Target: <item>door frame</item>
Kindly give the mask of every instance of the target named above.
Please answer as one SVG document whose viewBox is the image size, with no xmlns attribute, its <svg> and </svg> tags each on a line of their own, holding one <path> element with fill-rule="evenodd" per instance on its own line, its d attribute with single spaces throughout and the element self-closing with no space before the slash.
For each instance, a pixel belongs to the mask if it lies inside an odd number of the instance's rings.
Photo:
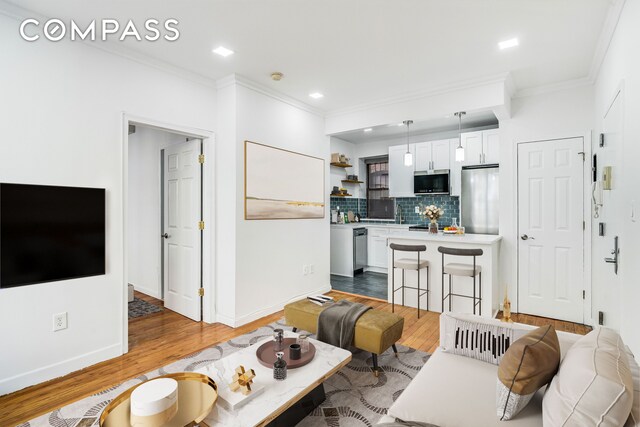
<svg viewBox="0 0 640 427">
<path fill-rule="evenodd" d="M 202 300 L 202 310 L 203 322 L 212 323 L 215 318 L 215 309 L 213 305 L 215 288 L 215 272 L 214 267 L 215 261 L 215 227 L 214 216 L 216 203 L 215 190 L 215 135 L 213 131 L 168 123 L 123 112 L 121 118 L 122 141 L 121 145 L 122 207 L 123 228 L 121 245 L 123 265 L 122 280 L 122 311 L 121 315 L 122 345 L 122 354 L 128 353 L 128 340 L 128 244 L 129 228 L 127 216 L 129 179 L 128 174 L 129 125 L 138 125 L 169 132 L 181 134 L 187 137 L 198 138 L 202 140 L 203 152 L 206 160 L 204 164 L 202 175 L 202 200 L 203 220 L 206 224 L 202 237 L 203 241 L 202 256 L 202 285 L 204 289 L 204 296 Z"/>
<path fill-rule="evenodd" d="M 513 155 L 513 161 L 515 165 L 516 184 L 515 189 L 515 201 L 514 222 L 516 229 L 516 274 L 515 293 L 511 294 L 516 296 L 514 311 L 519 313 L 520 273 L 519 257 L 520 253 L 519 244 L 520 229 L 519 216 L 519 167 L 518 156 L 520 144 L 551 141 L 575 138 L 581 138 L 583 142 L 583 150 L 585 154 L 585 160 L 583 164 L 583 219 L 585 223 L 583 234 L 583 273 L 585 296 L 583 304 L 583 322 L 587 325 L 593 325 L 592 308 L 592 286 L 591 263 L 591 231 L 592 227 L 591 206 L 591 185 L 584 185 L 591 182 L 591 171 L 592 147 L 594 135 L 592 130 L 580 132 L 572 132 L 539 138 L 517 141 Z"/>
</svg>

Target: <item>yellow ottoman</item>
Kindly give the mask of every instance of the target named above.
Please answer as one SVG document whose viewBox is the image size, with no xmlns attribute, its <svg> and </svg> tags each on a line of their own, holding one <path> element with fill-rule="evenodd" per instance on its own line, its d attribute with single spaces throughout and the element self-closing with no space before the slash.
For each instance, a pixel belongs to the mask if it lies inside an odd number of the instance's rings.
<svg viewBox="0 0 640 427">
<path fill-rule="evenodd" d="M 395 344 L 402 336 L 404 322 L 404 318 L 396 314 L 373 309 L 365 312 L 356 323 L 354 335 L 353 347 L 372 353 L 374 375 L 378 376 L 378 368 L 377 357 L 391 346 L 397 358 L 397 350 Z M 294 332 L 299 329 L 316 334 L 319 314 L 325 308 L 311 302 L 306 299 L 285 305 L 284 310 L 286 324 L 293 327 Z"/>
</svg>

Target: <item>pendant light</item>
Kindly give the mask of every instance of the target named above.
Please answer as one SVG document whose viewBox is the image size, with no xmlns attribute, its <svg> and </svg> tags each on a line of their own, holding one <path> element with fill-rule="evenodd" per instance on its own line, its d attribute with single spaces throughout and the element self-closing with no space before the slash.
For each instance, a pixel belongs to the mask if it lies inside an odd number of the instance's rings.
<svg viewBox="0 0 640 427">
<path fill-rule="evenodd" d="M 407 128 L 407 151 L 404 156 L 404 165 L 408 167 L 413 165 L 413 157 L 409 147 L 409 127 L 412 123 L 413 125 L 413 120 L 407 120 L 402 123 L 405 124 Z"/>
<path fill-rule="evenodd" d="M 457 116 L 459 120 L 459 144 L 455 151 L 455 161 L 460 162 L 464 161 L 465 153 L 465 151 L 461 143 L 461 124 L 462 116 L 466 114 L 465 112 L 457 112 L 456 111 L 455 116 Z"/>
</svg>

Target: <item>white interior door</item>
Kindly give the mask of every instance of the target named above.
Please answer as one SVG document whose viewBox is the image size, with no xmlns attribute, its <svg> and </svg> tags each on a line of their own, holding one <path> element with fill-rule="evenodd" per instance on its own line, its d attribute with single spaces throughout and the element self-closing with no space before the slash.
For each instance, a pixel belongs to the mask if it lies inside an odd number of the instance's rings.
<svg viewBox="0 0 640 427">
<path fill-rule="evenodd" d="M 194 140 L 170 146 L 165 149 L 164 160 L 164 250 L 164 307 L 195 320 L 201 320 L 201 298 L 198 291 L 201 286 L 201 231 L 198 224 L 201 219 L 201 167 L 198 160 L 201 149 L 201 140 Z"/>
<path fill-rule="evenodd" d="M 519 312 L 575 322 L 583 323 L 583 289 L 583 250 L 584 240 L 583 219 L 583 138 L 567 139 L 518 144 L 518 227 L 519 231 L 518 260 L 518 292 Z"/>
</svg>

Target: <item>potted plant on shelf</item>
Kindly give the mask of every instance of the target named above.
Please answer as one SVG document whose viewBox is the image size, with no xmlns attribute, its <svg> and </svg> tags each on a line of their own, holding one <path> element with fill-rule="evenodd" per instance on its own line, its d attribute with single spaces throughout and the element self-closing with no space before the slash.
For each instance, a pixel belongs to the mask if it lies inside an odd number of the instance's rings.
<svg viewBox="0 0 640 427">
<path fill-rule="evenodd" d="M 422 207 L 421 211 L 421 215 L 430 220 L 429 228 L 429 232 L 436 234 L 438 231 L 438 220 L 444 213 L 443 209 L 434 205 L 429 205 L 425 207 Z"/>
</svg>

